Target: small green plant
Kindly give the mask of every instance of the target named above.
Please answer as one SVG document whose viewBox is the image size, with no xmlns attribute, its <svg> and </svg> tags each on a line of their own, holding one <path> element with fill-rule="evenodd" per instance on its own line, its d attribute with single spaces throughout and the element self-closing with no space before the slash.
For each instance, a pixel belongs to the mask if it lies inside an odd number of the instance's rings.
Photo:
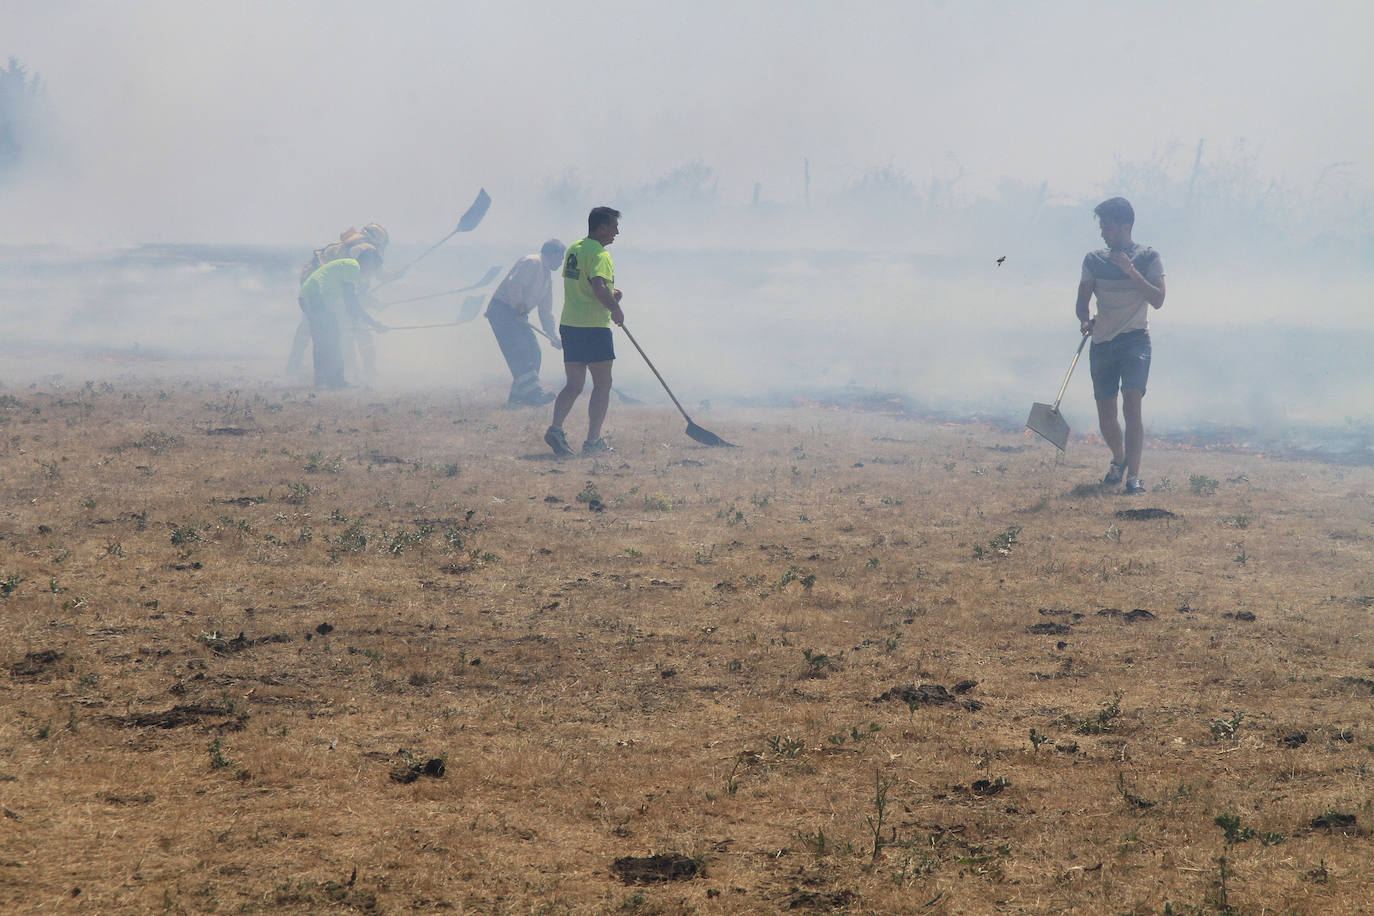
<svg viewBox="0 0 1374 916">
<path fill-rule="evenodd" d="M 1116 691 L 1110 699 L 1102 702 L 1099 711 L 1093 716 L 1082 721 L 1076 729 L 1078 734 L 1093 735 L 1108 733 L 1115 729 L 1116 721 L 1121 714 L 1120 703 L 1124 695 L 1122 691 Z"/>
<path fill-rule="evenodd" d="M 802 651 L 807 668 L 807 675 L 823 677 L 826 671 L 834 666 L 834 662 L 829 655 L 808 648 Z"/>
<path fill-rule="evenodd" d="M 1243 825 L 1239 815 L 1231 812 L 1226 812 L 1215 817 L 1214 822 L 1223 832 L 1223 841 L 1229 846 L 1255 839 L 1259 839 L 1260 843 L 1265 846 L 1277 845 L 1285 841 L 1286 837 L 1282 834 L 1274 832 L 1260 832 Z"/>
<path fill-rule="evenodd" d="M 1256 834 L 1252 829 L 1244 827 L 1239 816 L 1230 812 L 1217 815 L 1214 819 L 1214 823 L 1222 829 L 1224 842 L 1228 845 L 1232 845 L 1252 839 Z"/>
<path fill-rule="evenodd" d="M 1242 546 L 1237 555 L 1233 558 L 1233 562 L 1244 566 L 1247 563 L 1250 556 Z"/>
<path fill-rule="evenodd" d="M 666 512 L 671 511 L 674 507 L 672 500 L 664 494 L 650 494 L 645 496 L 644 501 L 645 508 L 652 511 Z"/>
<path fill-rule="evenodd" d="M 116 541 L 109 541 L 105 546 L 105 555 L 120 558 L 124 558 L 124 551 L 121 543 Z"/>
<path fill-rule="evenodd" d="M 368 534 L 362 522 L 358 521 L 349 525 L 333 540 L 333 544 L 339 549 L 357 553 L 365 552 L 368 544 Z"/>
<path fill-rule="evenodd" d="M 1033 747 L 1033 756 L 1038 755 L 1038 751 L 1040 746 L 1050 740 L 1049 736 L 1039 733 L 1033 726 L 1029 732 L 1029 739 Z"/>
<path fill-rule="evenodd" d="M 732 796 L 737 793 L 739 786 L 735 776 L 742 762 L 742 758 L 737 757 L 725 781 L 724 787 L 727 794 Z"/>
<path fill-rule="evenodd" d="M 869 568 L 879 568 L 879 559 L 876 557 L 870 557 L 866 562 L 866 566 Z"/>
<path fill-rule="evenodd" d="M 1250 520 L 1248 514 L 1238 514 L 1219 517 L 1219 523 L 1225 526 L 1243 530 L 1249 527 Z"/>
<path fill-rule="evenodd" d="M 888 811 L 888 792 L 892 783 L 892 777 L 884 775 L 880 768 L 875 768 L 875 791 L 873 799 L 874 813 L 866 818 L 873 836 L 870 864 L 876 866 L 877 859 L 885 843 L 883 832 L 884 825 Z M 895 841 L 895 827 L 891 839 Z"/>
<path fill-rule="evenodd" d="M 790 736 L 773 736 L 768 739 L 769 748 L 775 755 L 788 759 L 794 759 L 802 754 L 804 750 L 804 742 Z"/>
<path fill-rule="evenodd" d="M 1173 492 L 1175 488 L 1173 483 L 1169 477 L 1161 477 L 1152 488 L 1152 492 Z"/>
<path fill-rule="evenodd" d="M 8 574 L 0 578 L 0 598 L 7 598 L 17 591 L 19 585 L 23 578 L 16 574 Z"/>
<path fill-rule="evenodd" d="M 183 442 L 183 437 L 178 435 L 154 431 L 148 431 L 138 440 L 131 443 L 133 447 L 145 449 L 154 454 L 158 454 Z"/>
<path fill-rule="evenodd" d="M 845 851 L 852 851 L 852 845 L 848 842 L 841 844 L 836 838 L 826 835 L 823 829 L 819 828 L 813 833 L 798 833 L 797 836 L 804 846 L 808 849 L 817 857 L 823 857 L 836 852 Z"/>
<path fill-rule="evenodd" d="M 1213 721 L 1208 727 L 1215 740 L 1235 738 L 1243 719 L 1243 713 L 1237 712 L 1228 719 L 1221 719 Z"/>
<path fill-rule="evenodd" d="M 171 544 L 179 546 L 204 541 L 200 528 L 189 525 L 184 526 L 176 525 L 173 529 L 170 539 Z"/>
<path fill-rule="evenodd" d="M 441 466 L 441 470 L 443 476 L 450 478 L 458 476 L 461 470 L 459 465 L 455 463 L 447 463 Z"/>
<path fill-rule="evenodd" d="M 747 519 L 744 513 L 733 504 L 717 511 L 716 517 L 725 520 L 727 526 L 733 526 L 737 524 L 747 524 Z"/>
<path fill-rule="evenodd" d="M 1190 475 L 1189 485 L 1191 494 L 1198 496 L 1209 496 L 1214 495 L 1219 485 L 1219 481 L 1200 474 Z"/>
<path fill-rule="evenodd" d="M 295 505 L 302 505 L 306 503 L 310 495 L 315 490 L 308 483 L 302 482 L 294 482 L 288 484 L 288 495 L 285 502 Z"/>
<path fill-rule="evenodd" d="M 601 495 L 592 481 L 588 481 L 582 490 L 576 497 L 576 501 L 580 503 L 589 504 L 595 501 L 599 503 L 604 501 Z"/>
<path fill-rule="evenodd" d="M 81 499 L 79 504 L 82 508 L 90 510 L 95 509 L 97 504 L 95 498 L 91 495 L 88 494 Z"/>
<path fill-rule="evenodd" d="M 800 571 L 795 566 L 791 566 L 784 573 L 780 579 L 777 588 L 780 590 L 788 584 L 792 582 L 799 582 L 806 591 L 810 591 L 816 582 L 816 576 L 813 574 L 802 575 Z"/>
<path fill-rule="evenodd" d="M 422 524 L 417 527 L 416 531 L 412 532 L 401 529 L 391 534 L 385 545 L 385 552 L 397 557 L 407 549 L 413 546 L 422 546 L 433 530 L 432 526 Z"/>
<path fill-rule="evenodd" d="M 342 457 L 326 458 L 323 453 L 318 451 L 307 454 L 304 469 L 308 473 L 327 473 L 336 474 L 341 472 L 343 463 Z"/>
<path fill-rule="evenodd" d="M 223 750 L 220 737 L 216 737 L 209 742 L 207 748 L 210 758 L 210 764 L 213 769 L 233 768 L 234 763 L 225 756 Z"/>
<path fill-rule="evenodd" d="M 975 544 L 973 548 L 974 558 L 981 559 L 986 558 L 989 554 L 1002 557 L 1009 556 L 1016 543 L 1021 530 L 1021 526 L 1011 526 L 992 538 L 985 547 L 981 544 Z"/>
</svg>

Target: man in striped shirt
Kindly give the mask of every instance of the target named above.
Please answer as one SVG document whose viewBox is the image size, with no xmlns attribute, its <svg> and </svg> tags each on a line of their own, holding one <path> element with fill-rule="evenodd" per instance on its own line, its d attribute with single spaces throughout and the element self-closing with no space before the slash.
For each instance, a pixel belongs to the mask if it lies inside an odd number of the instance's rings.
<svg viewBox="0 0 1374 916">
<path fill-rule="evenodd" d="M 1117 197 L 1102 202 L 1094 210 L 1106 248 L 1092 251 L 1084 259 L 1075 309 L 1083 335 L 1091 333 L 1090 364 L 1101 433 L 1113 456 L 1102 484 L 1113 487 L 1125 480 L 1125 494 L 1145 493 L 1139 475 L 1144 433 L 1142 410 L 1151 357 L 1148 317 L 1149 307 L 1162 308 L 1166 293 L 1163 264 L 1158 252 L 1131 240 L 1135 212 L 1127 199 Z M 1089 317 L 1089 301 L 1096 296 L 1097 315 Z M 1121 414 L 1125 429 L 1118 419 L 1117 394 L 1121 395 Z"/>
</svg>

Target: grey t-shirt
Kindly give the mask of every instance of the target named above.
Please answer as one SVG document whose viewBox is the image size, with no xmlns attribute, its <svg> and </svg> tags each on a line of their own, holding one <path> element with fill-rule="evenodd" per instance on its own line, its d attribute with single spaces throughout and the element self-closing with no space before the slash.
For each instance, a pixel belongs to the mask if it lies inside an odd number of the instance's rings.
<svg viewBox="0 0 1374 916">
<path fill-rule="evenodd" d="M 1128 330 L 1148 330 L 1148 302 L 1144 295 L 1133 285 L 1122 270 L 1110 261 L 1110 250 L 1105 248 L 1090 252 L 1083 258 L 1082 281 L 1093 280 L 1097 305 L 1097 314 L 1091 337 L 1095 343 L 1105 342 Z M 1138 272 L 1153 284 L 1165 275 L 1162 260 L 1158 252 L 1149 247 L 1133 243 L 1125 251 Z"/>
</svg>

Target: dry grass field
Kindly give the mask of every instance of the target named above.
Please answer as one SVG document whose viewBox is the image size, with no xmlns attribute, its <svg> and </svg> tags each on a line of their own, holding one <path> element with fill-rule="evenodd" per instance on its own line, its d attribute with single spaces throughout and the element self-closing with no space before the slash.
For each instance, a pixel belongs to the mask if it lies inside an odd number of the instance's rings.
<svg viewBox="0 0 1374 916">
<path fill-rule="evenodd" d="M 0 911 L 119 913 L 1213 913 L 1366 913 L 1374 903 L 1374 470 L 1148 443 L 1145 497 L 1100 492 L 1101 445 L 1077 438 L 1066 457 L 1021 432 L 820 408 L 714 410 L 693 418 L 742 448 L 713 450 L 690 441 L 672 409 L 613 404 L 607 430 L 620 451 L 608 458 L 555 460 L 540 441 L 547 413 L 498 409 L 505 390 L 400 395 L 129 381 L 0 389 Z M 582 404 L 568 431 L 580 441 Z"/>
</svg>

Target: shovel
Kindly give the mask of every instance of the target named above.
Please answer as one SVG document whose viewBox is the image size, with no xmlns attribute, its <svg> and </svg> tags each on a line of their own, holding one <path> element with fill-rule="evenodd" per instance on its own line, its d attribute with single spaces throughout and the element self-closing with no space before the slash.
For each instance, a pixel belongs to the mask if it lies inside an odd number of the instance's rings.
<svg viewBox="0 0 1374 916">
<path fill-rule="evenodd" d="M 400 278 L 413 266 L 458 233 L 471 231 L 478 226 L 490 207 L 491 199 L 483 187 L 479 192 L 474 201 L 461 217 L 455 229 L 393 275 L 376 284 L 373 291 Z"/>
<path fill-rule="evenodd" d="M 493 265 L 478 282 L 465 287 L 398 300 L 379 304 L 387 307 L 451 295 L 480 288 L 487 285 L 500 274 L 501 268 Z"/>
<path fill-rule="evenodd" d="M 688 422 L 686 434 L 695 441 L 710 446 L 737 447 L 713 433 L 695 424 L 673 394 L 666 382 L 627 327 L 619 325 L 658 379 L 679 411 Z"/>
<path fill-rule="evenodd" d="M 388 330 L 402 330 L 421 329 L 456 326 L 467 323 L 475 319 L 480 311 L 484 299 L 483 295 L 474 295 L 466 298 L 456 320 L 444 323 L 409 326 L 397 326 L 389 327 Z"/>
<path fill-rule="evenodd" d="M 1041 436 L 1054 445 L 1061 451 L 1065 451 L 1070 430 L 1067 422 L 1059 411 L 1059 406 L 1065 390 L 1083 349 L 1089 338 L 1089 334 L 1084 334 L 1053 405 L 1034 402 L 1026 423 L 1027 428 Z"/>
</svg>

